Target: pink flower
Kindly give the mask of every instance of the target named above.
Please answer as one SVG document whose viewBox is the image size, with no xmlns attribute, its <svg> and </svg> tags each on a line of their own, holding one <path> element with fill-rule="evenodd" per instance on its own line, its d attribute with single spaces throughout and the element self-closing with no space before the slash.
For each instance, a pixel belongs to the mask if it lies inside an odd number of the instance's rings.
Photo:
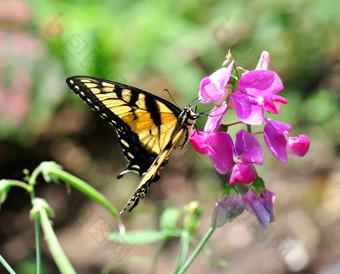
<svg viewBox="0 0 340 274">
<path fill-rule="evenodd" d="M 228 133 L 224 132 L 220 132 L 213 137 L 208 151 L 211 162 L 217 171 L 222 174 L 227 173 L 232 167 L 232 171 L 230 181 L 230 186 L 233 186 L 237 182 L 248 184 L 254 181 L 256 174 L 254 167 L 250 164 L 257 164 L 262 165 L 263 157 L 263 150 L 261 145 L 253 135 L 244 130 L 240 130 L 236 135 L 236 141 L 234 146 L 232 139 Z"/>
<path fill-rule="evenodd" d="M 275 222 L 275 218 L 273 212 L 273 206 L 275 201 L 276 195 L 272 192 L 266 189 L 259 192 L 256 192 L 253 188 L 249 188 L 251 189 L 242 197 L 242 201 L 245 209 L 250 213 L 256 216 L 261 226 L 265 227 L 271 222 Z"/>
<path fill-rule="evenodd" d="M 264 123 L 264 110 L 278 115 L 281 104 L 285 104 L 288 102 L 282 97 L 275 94 L 284 88 L 281 80 L 277 74 L 273 71 L 267 70 L 254 70 L 242 75 L 238 83 L 238 90 L 231 95 L 231 98 L 235 108 L 237 115 L 242 122 L 252 125 L 259 125 Z"/>
<path fill-rule="evenodd" d="M 287 163 L 289 162 L 287 152 L 297 156 L 302 157 L 308 152 L 310 143 L 309 138 L 305 135 L 300 135 L 296 137 L 289 137 L 289 133 L 291 130 L 291 126 L 285 123 L 276 121 L 266 118 L 266 124 L 263 131 L 264 135 L 264 139 L 267 146 L 275 158 L 282 162 Z"/>
<path fill-rule="evenodd" d="M 225 88 L 229 80 L 232 70 L 234 61 L 232 61 L 227 68 L 223 67 L 212 74 L 208 77 L 203 78 L 200 84 L 199 98 L 201 99 L 204 104 L 208 104 L 214 102 L 218 106 L 222 104 L 225 100 L 228 94 L 228 92 Z"/>
<path fill-rule="evenodd" d="M 194 147 L 199 153 L 208 154 L 211 161 L 215 169 L 221 174 L 226 174 L 231 168 L 232 170 L 230 182 L 231 187 L 237 182 L 248 184 L 254 181 L 256 174 L 252 164 L 262 164 L 263 156 L 263 150 L 261 145 L 254 136 L 244 130 L 240 130 L 236 135 L 235 147 L 231 136 L 226 132 L 222 132 L 212 133 L 206 132 L 199 137 L 200 134 L 195 133 L 191 136 L 190 140 Z"/>
</svg>

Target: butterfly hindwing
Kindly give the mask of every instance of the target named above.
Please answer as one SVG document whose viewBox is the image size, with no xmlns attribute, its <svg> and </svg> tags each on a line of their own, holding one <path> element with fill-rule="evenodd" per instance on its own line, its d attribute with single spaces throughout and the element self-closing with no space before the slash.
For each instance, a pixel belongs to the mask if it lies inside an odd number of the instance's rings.
<svg viewBox="0 0 340 274">
<path fill-rule="evenodd" d="M 173 136 L 162 152 L 158 155 L 146 174 L 143 177 L 141 181 L 132 195 L 120 213 L 121 214 L 131 205 L 128 211 L 132 211 L 135 206 L 137 206 L 140 199 L 143 199 L 148 191 L 150 185 L 154 180 L 154 179 L 158 174 L 159 170 L 163 164 L 169 157 L 172 151 L 175 147 L 177 143 L 182 137 L 185 132 L 186 132 L 185 128 L 180 128 Z"/>
<path fill-rule="evenodd" d="M 125 170 L 121 173 L 119 177 L 123 176 L 127 171 L 134 171 L 142 175 L 146 172 L 173 134 L 178 122 L 178 117 L 181 111 L 177 107 L 163 99 L 139 89 L 119 83 L 86 76 L 75 76 L 67 79 L 67 83 L 71 89 L 76 93 L 95 111 L 103 118 L 116 128 L 120 145 L 123 149 L 124 154 L 129 162 Z"/>
</svg>

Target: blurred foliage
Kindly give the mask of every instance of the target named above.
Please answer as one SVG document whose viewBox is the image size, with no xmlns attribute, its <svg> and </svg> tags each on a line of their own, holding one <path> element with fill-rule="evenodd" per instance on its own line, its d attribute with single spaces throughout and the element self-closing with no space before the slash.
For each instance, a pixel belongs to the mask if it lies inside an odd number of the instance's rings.
<svg viewBox="0 0 340 274">
<path fill-rule="evenodd" d="M 296 115 L 288 114 L 291 123 L 324 124 L 335 122 L 328 118 L 339 114 L 338 95 L 328 89 L 334 88 L 326 84 L 322 92 L 327 95 L 326 101 L 319 101 L 319 95 L 310 99 L 306 107 L 300 108 L 302 102 L 313 93 L 318 92 L 321 79 L 332 72 L 338 53 L 340 20 L 339 16 L 340 8 L 336 0 L 320 1 L 287 1 L 269 3 L 263 0 L 253 1 L 203 1 L 198 4 L 194 1 L 111 1 L 99 2 L 74 0 L 70 1 L 42 1 L 30 0 L 27 6 L 27 14 L 25 24 L 16 24 L 12 27 L 3 19 L 1 34 L 10 37 L 24 32 L 23 43 L 32 43 L 31 47 L 23 48 L 19 55 L 14 53 L 0 65 L 2 80 L 8 87 L 21 86 L 29 91 L 23 99 L 6 112 L 9 117 L 16 112 L 15 108 L 27 108 L 27 115 L 15 123 L 11 123 L 11 118 L 0 120 L 2 138 L 16 139 L 26 143 L 38 135 L 51 116 L 61 105 L 62 101 L 71 97 L 65 86 L 64 81 L 67 76 L 81 74 L 96 76 L 139 86 L 143 88 L 149 88 L 148 82 L 157 77 L 163 80 L 157 89 L 170 88 L 177 95 L 180 105 L 184 105 L 196 96 L 201 78 L 211 73 L 220 66 L 227 51 L 230 47 L 237 63 L 247 69 L 253 69 L 262 50 L 270 51 L 272 66 L 283 78 L 288 89 L 285 94 L 289 100 L 290 105 L 289 112 L 296 110 Z M 327 113 L 322 114 L 315 119 L 308 118 L 308 107 L 316 103 L 326 106 Z M 28 72 L 28 85 L 19 81 L 25 79 L 16 73 Z M 14 46 L 9 38 L 8 49 Z"/>
</svg>

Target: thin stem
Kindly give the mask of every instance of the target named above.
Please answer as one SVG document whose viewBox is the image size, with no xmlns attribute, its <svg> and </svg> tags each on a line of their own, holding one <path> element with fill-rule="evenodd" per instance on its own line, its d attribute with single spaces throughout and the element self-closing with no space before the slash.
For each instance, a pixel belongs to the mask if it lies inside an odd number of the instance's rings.
<svg viewBox="0 0 340 274">
<path fill-rule="evenodd" d="M 214 227 L 210 227 L 210 228 L 204 237 L 196 248 L 193 252 L 189 258 L 182 267 L 177 273 L 177 274 L 181 274 L 185 272 L 197 256 L 205 245 L 216 228 Z"/>
<path fill-rule="evenodd" d="M 0 262 L 4 267 L 10 274 L 16 274 L 14 270 L 12 268 L 0 254 Z"/>
<path fill-rule="evenodd" d="M 217 130 L 218 131 L 225 131 L 227 132 L 229 127 L 232 126 L 240 124 L 243 124 L 241 123 L 243 122 L 240 121 L 236 122 L 228 124 L 220 124 Z"/>
<path fill-rule="evenodd" d="M 40 218 L 36 218 L 34 221 L 35 233 L 36 253 L 36 274 L 40 274 L 42 270 L 42 264 L 41 257 L 42 259 L 41 248 L 41 242 L 40 223 Z M 32 173 L 30 177 L 28 182 L 29 184 L 32 188 L 30 192 L 31 203 L 36 198 L 34 186 L 36 184 L 36 180 L 39 175 L 41 172 L 41 165 L 39 165 Z"/>
<path fill-rule="evenodd" d="M 251 132 L 251 125 L 248 125 L 247 123 L 247 130 L 250 134 Z"/>
<path fill-rule="evenodd" d="M 41 163 L 32 173 L 30 177 L 28 182 L 30 185 L 34 185 L 36 184 L 36 180 L 39 175 L 40 174 L 42 170 L 41 169 Z"/>
<path fill-rule="evenodd" d="M 74 269 L 67 258 L 60 245 L 57 239 L 45 210 L 41 210 L 40 213 L 40 218 L 42 229 L 43 230 L 45 239 L 52 255 L 61 273 L 65 273 L 70 274 L 76 273 Z"/>
<path fill-rule="evenodd" d="M 36 238 L 35 236 L 36 248 L 36 263 L 37 269 L 36 273 L 39 274 L 41 273 L 41 266 L 42 268 L 41 259 L 41 237 L 39 224 L 40 222 L 39 218 L 38 218 L 34 220 L 35 232 Z"/>
<path fill-rule="evenodd" d="M 154 256 L 152 260 L 152 267 L 151 272 L 152 274 L 156 273 L 157 263 L 158 260 L 161 254 L 161 252 L 165 245 L 166 241 L 167 240 L 165 240 L 161 242 L 158 246 Z"/>
<path fill-rule="evenodd" d="M 258 132 L 252 134 L 255 136 L 256 135 L 263 134 L 263 131 Z"/>
<path fill-rule="evenodd" d="M 188 232 L 189 231 L 182 231 L 181 236 L 180 245 L 180 249 L 177 262 L 175 273 L 181 268 L 182 268 L 188 253 L 189 252 L 190 236 Z"/>
<path fill-rule="evenodd" d="M 41 242 L 40 223 L 40 218 L 36 218 L 34 221 L 35 233 L 36 252 L 36 273 L 39 274 L 41 273 L 42 266 L 41 261 Z M 35 189 L 32 187 L 32 189 L 30 193 L 31 201 L 33 201 L 36 197 L 35 193 Z M 29 184 L 32 186 L 36 183 L 34 182 L 32 180 L 33 184 Z"/>
<path fill-rule="evenodd" d="M 28 192 L 30 193 L 32 190 L 33 189 L 32 186 L 31 186 L 26 183 L 16 180 L 10 180 L 4 179 L 2 180 L 1 181 L 1 182 L 5 182 L 9 184 L 11 185 L 9 186 L 13 186 L 18 187 L 25 189 Z"/>
</svg>

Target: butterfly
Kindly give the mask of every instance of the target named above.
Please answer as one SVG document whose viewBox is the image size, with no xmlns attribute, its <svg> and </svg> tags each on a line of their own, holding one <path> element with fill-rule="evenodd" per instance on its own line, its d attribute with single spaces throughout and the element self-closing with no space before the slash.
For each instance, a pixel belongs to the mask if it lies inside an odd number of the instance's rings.
<svg viewBox="0 0 340 274">
<path fill-rule="evenodd" d="M 115 127 L 118 137 L 119 143 L 128 162 L 126 169 L 117 176 L 120 178 L 127 172 L 137 172 L 142 178 L 136 189 L 120 213 L 121 215 L 127 208 L 129 212 L 138 204 L 139 200 L 144 198 L 149 189 L 150 184 L 159 180 L 159 172 L 161 168 L 165 166 L 173 149 L 182 149 L 188 141 L 197 116 L 189 105 L 182 110 L 175 105 L 164 99 L 140 89 L 120 83 L 93 77 L 83 76 L 74 76 L 67 79 L 66 82 L 71 90 L 81 97 L 89 106 L 111 125 Z"/>
</svg>

